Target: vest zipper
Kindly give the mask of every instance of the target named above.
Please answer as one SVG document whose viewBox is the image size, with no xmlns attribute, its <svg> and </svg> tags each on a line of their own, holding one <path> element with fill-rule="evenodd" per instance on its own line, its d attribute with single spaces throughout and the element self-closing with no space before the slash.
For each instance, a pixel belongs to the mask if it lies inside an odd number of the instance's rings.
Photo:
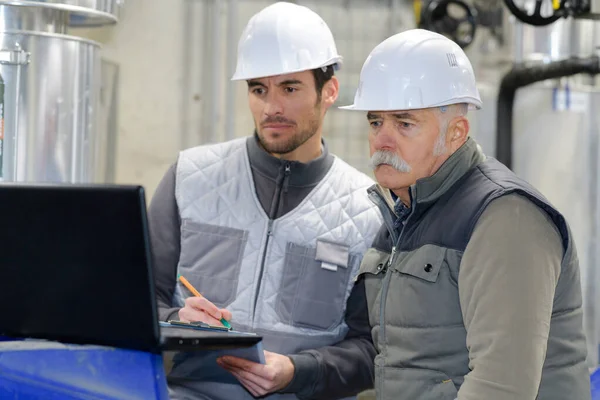
<svg viewBox="0 0 600 400">
<path fill-rule="evenodd" d="M 389 282 L 391 278 L 391 267 L 394 257 L 396 253 L 396 246 L 393 246 L 390 257 L 388 261 L 384 266 L 382 272 L 384 274 L 382 292 L 380 304 L 380 343 L 384 345 L 386 349 L 382 353 L 382 359 L 383 357 L 381 368 L 385 368 L 385 358 L 387 351 L 387 345 L 385 342 L 385 325 L 384 321 L 385 309 L 387 294 L 389 287 Z M 383 394 L 383 378 L 380 378 L 377 392 Z"/>
<path fill-rule="evenodd" d="M 284 176 L 283 183 L 283 193 L 287 193 L 288 192 L 289 182 L 289 177 L 291 173 L 291 167 L 289 163 L 288 162 L 285 166 Z"/>
<path fill-rule="evenodd" d="M 387 354 L 388 348 L 386 341 L 385 309 L 387 302 L 387 296 L 393 270 L 391 269 L 395 256 L 400 245 L 400 241 L 403 236 L 404 230 L 410 218 L 414 212 L 415 204 L 413 200 L 414 197 L 412 191 L 409 191 L 411 202 L 411 210 L 405 221 L 393 247 L 392 248 L 390 258 L 384 268 L 384 272 L 386 275 L 382 284 L 380 311 L 380 342 L 384 347 L 382 353 L 382 359 L 383 357 L 381 368 L 385 370 L 385 358 Z M 383 376 L 379 380 L 379 393 L 383 394 L 383 389 L 384 381 Z M 394 231 L 391 231 L 392 237 L 394 237 Z"/>
<path fill-rule="evenodd" d="M 270 239 L 273 234 L 273 225 L 278 213 L 281 202 L 281 198 L 284 193 L 287 193 L 291 171 L 291 164 L 287 161 L 284 166 L 284 171 L 283 178 L 277 187 L 274 195 L 270 210 L 266 237 L 260 267 L 256 291 L 254 297 L 252 317 L 252 327 L 254 327 L 254 322 L 256 318 L 256 312 L 259 295 L 260 295 L 262 279 L 266 260 L 268 247 L 270 242 Z"/>
</svg>

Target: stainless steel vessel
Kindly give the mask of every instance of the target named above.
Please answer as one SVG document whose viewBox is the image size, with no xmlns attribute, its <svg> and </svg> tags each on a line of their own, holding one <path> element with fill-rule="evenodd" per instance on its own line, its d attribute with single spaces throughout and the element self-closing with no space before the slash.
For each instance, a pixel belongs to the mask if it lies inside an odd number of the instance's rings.
<svg viewBox="0 0 600 400">
<path fill-rule="evenodd" d="M 109 155 L 102 152 L 109 137 L 108 132 L 99 130 L 100 113 L 101 64 L 99 44 L 67 34 L 69 26 L 95 26 L 116 23 L 120 2 L 116 0 L 51 0 L 47 1 L 0 1 L 0 73 L 4 87 L 4 140 L 2 144 L 1 178 L 6 181 L 51 182 L 101 182 L 107 180 L 106 159 Z"/>
</svg>

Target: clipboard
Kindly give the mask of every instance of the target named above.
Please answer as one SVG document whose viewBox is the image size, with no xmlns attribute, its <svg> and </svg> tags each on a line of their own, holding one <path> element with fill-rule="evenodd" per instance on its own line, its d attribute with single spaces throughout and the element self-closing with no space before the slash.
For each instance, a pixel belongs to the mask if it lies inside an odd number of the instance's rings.
<svg viewBox="0 0 600 400">
<path fill-rule="evenodd" d="M 182 328 L 194 330 L 199 330 L 220 333 L 240 335 L 258 336 L 254 333 L 237 331 L 223 326 L 214 326 L 200 321 L 187 323 L 186 322 L 170 320 L 169 322 L 159 321 L 161 327 L 165 327 Z M 218 350 L 219 356 L 227 355 L 242 358 L 256 363 L 265 364 L 266 363 L 262 341 L 260 341 L 251 346 Z M 209 352 L 214 350 L 197 350 L 203 352 Z"/>
<path fill-rule="evenodd" d="M 224 326 L 216 326 L 205 323 L 200 321 L 188 322 L 178 321 L 174 320 L 170 320 L 167 322 L 160 322 L 161 326 L 167 326 L 167 327 L 171 326 L 187 328 L 192 329 L 213 331 L 224 332 L 229 332 L 233 330 Z M 241 333 L 240 331 L 235 333 Z"/>
</svg>

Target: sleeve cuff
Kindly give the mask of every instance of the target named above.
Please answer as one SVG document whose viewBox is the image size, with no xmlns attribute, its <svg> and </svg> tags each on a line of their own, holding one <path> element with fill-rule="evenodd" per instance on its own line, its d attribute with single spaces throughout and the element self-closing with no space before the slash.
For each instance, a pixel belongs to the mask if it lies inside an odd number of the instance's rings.
<svg viewBox="0 0 600 400">
<path fill-rule="evenodd" d="M 179 320 L 178 312 L 181 308 L 176 308 L 160 309 L 160 307 L 158 312 L 159 316 L 159 320 L 166 322 L 170 320 Z"/>
<path fill-rule="evenodd" d="M 295 393 L 299 398 L 304 397 L 308 397 L 312 391 L 317 380 L 319 372 L 319 367 L 317 359 L 311 353 L 303 353 L 289 356 L 295 369 L 293 379 L 288 385 L 288 386 L 281 390 L 280 393 Z"/>
</svg>

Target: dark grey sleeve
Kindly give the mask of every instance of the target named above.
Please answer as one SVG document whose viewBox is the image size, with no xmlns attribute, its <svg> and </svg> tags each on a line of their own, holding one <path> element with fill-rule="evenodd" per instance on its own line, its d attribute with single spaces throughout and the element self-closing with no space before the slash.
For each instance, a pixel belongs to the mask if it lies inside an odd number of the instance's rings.
<svg viewBox="0 0 600 400">
<path fill-rule="evenodd" d="M 347 308 L 345 318 L 349 331 L 344 339 L 335 345 L 313 350 L 305 351 L 290 357 L 295 367 L 294 380 L 281 392 L 286 393 L 295 393 L 300 400 L 331 400 L 355 395 L 374 386 L 374 361 L 376 350 L 372 341 L 364 282 L 361 278 L 354 286 L 347 302 Z"/>
<path fill-rule="evenodd" d="M 153 251 L 155 284 L 157 297 L 159 320 L 164 321 L 171 319 L 178 319 L 178 308 L 172 307 L 172 300 L 175 289 L 176 281 L 177 267 L 180 255 L 180 219 L 175 194 L 176 163 L 168 170 L 159 184 L 154 194 L 148 210 L 150 237 Z"/>
</svg>

